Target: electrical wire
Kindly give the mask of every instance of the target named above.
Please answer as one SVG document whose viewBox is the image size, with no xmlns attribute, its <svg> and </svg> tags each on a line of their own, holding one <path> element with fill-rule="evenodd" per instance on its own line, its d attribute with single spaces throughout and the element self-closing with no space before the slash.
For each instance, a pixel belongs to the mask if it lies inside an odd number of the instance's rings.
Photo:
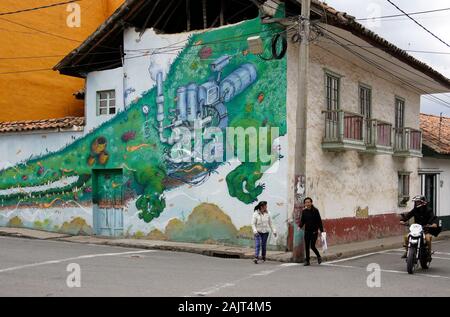
<svg viewBox="0 0 450 317">
<path fill-rule="evenodd" d="M 415 50 L 405 49 L 401 49 L 407 52 L 419 53 L 430 54 L 435 54 L 450 55 L 450 52 L 432 51 Z M 346 44 L 346 45 L 351 47 L 353 46 L 363 48 L 373 48 L 377 49 L 379 48 L 374 46 L 368 45 L 364 45 L 350 44 Z M 323 41 L 325 43 L 336 45 L 337 45 L 336 43 Z"/>
<path fill-rule="evenodd" d="M 35 59 L 48 58 L 63 57 L 67 55 L 68 54 L 58 54 L 54 55 L 45 55 L 31 56 L 27 56 L 7 57 L 0 57 L 0 60 L 8 60 L 27 59 Z M 100 55 L 115 54 L 119 54 L 119 52 L 91 52 L 89 53 L 80 53 L 77 55 Z"/>
<path fill-rule="evenodd" d="M 372 51 L 368 50 L 345 38 L 331 31 L 324 28 L 317 24 L 316 26 L 320 28 L 322 30 L 329 33 L 350 43 L 357 47 L 389 63 L 409 72 L 410 73 L 416 76 L 418 76 L 434 84 L 436 82 L 428 77 L 410 70 L 408 68 L 398 64 L 393 61 L 382 56 Z M 334 38 L 329 36 L 328 37 L 328 38 L 335 42 L 336 42 Z M 432 87 L 422 84 L 423 86 L 427 88 L 432 89 Z M 338 43 L 341 47 L 346 45 L 340 42 Z"/>
<path fill-rule="evenodd" d="M 153 55 L 164 54 L 172 54 L 170 53 L 176 54 L 178 53 L 174 53 L 180 49 L 178 48 L 170 48 L 170 45 L 166 46 L 166 50 L 164 51 L 149 52 L 133 51 L 130 57 L 125 57 L 124 60 L 128 60 L 133 59 L 140 58 Z M 60 69 L 67 69 L 104 64 L 112 62 L 117 62 L 115 65 L 122 61 L 118 59 L 112 59 L 110 60 L 102 61 L 98 62 L 61 67 Z M 41 68 L 37 69 L 22 70 L 14 71 L 0 72 L 0 75 L 2 75 L 36 72 L 47 71 L 53 70 L 53 68 Z M 244 33 L 243 35 L 231 37 L 223 40 L 234 39 L 232 42 L 240 42 L 235 40 L 235 39 L 241 37 L 249 35 Z M 273 30 L 268 30 L 272 32 L 271 36 L 283 33 L 287 30 L 283 30 L 279 32 L 273 32 Z M 213 41 L 216 43 L 224 42 L 226 41 Z M 259 32 L 254 32 L 252 34 L 261 33 Z M 207 42 L 202 44 L 208 44 Z M 128 53 L 125 54 L 128 55 Z"/>
<path fill-rule="evenodd" d="M 339 44 L 346 50 L 354 55 L 358 57 L 367 63 L 377 68 L 377 69 L 389 74 L 414 91 L 420 94 L 426 94 L 429 98 L 433 98 L 433 101 L 441 104 L 446 107 L 450 108 L 450 103 L 447 102 L 437 97 L 430 94 L 431 93 L 418 87 L 405 80 L 376 62 L 364 56 L 341 43 L 337 40 L 330 36 L 326 36 L 331 40 Z M 328 50 L 319 45 L 318 46 L 336 56 Z"/>
<path fill-rule="evenodd" d="M 25 28 L 30 29 L 37 32 L 41 33 L 58 38 L 74 42 L 81 43 L 82 43 L 82 41 L 69 38 L 56 34 L 41 30 L 18 22 L 12 21 L 8 19 L 4 18 L 0 18 L 0 21 L 5 21 L 12 24 L 18 25 Z"/>
<path fill-rule="evenodd" d="M 425 27 L 413 18 L 391 1 L 389 0 L 385 0 L 388 2 L 392 5 L 409 18 L 423 29 L 437 39 L 448 47 L 450 47 L 450 44 L 447 43 Z"/>
<path fill-rule="evenodd" d="M 354 20 L 361 21 L 372 20 L 377 19 L 381 19 L 398 17 L 402 17 L 407 16 L 404 14 L 399 14 L 395 15 L 391 15 L 375 17 L 359 18 L 358 18 Z M 437 12 L 446 11 L 450 10 L 450 8 L 444 8 L 440 9 L 424 11 L 421 11 L 417 12 L 407 13 L 409 16 L 413 15 L 417 15 L 430 13 Z"/>
<path fill-rule="evenodd" d="M 9 15 L 11 15 L 19 13 L 34 11 L 40 10 L 63 5 L 81 1 L 83 0 L 71 0 L 69 1 L 56 3 L 48 5 L 37 7 L 25 9 L 15 11 L 5 12 L 0 12 L 0 16 Z"/>
</svg>

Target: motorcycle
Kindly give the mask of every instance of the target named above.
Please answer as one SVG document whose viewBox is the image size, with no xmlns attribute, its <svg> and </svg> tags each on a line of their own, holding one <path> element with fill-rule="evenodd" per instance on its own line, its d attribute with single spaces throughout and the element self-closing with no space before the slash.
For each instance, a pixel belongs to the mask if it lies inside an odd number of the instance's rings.
<svg viewBox="0 0 450 317">
<path fill-rule="evenodd" d="M 427 226 L 423 227 L 419 224 L 413 224 L 409 227 L 408 244 L 408 248 L 406 260 L 407 266 L 407 270 L 409 274 L 413 274 L 417 267 L 419 262 L 422 269 L 428 269 L 432 260 L 431 253 L 426 242 L 425 237 L 425 231 L 427 230 Z"/>
</svg>

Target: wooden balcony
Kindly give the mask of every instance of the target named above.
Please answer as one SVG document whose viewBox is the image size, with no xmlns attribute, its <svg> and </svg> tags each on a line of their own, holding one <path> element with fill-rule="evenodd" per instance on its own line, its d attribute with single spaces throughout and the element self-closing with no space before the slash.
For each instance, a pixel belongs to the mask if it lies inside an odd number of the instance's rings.
<svg viewBox="0 0 450 317">
<path fill-rule="evenodd" d="M 422 135 L 421 131 L 411 128 L 402 128 L 398 129 L 393 129 L 395 130 L 394 152 L 394 156 L 409 157 L 422 157 Z"/>
<path fill-rule="evenodd" d="M 366 148 L 365 141 L 366 125 L 363 115 L 342 110 L 328 110 L 322 112 L 325 116 L 325 135 L 322 141 L 322 148 L 331 151 L 338 151 L 351 150 L 364 151 Z"/>
<path fill-rule="evenodd" d="M 368 119 L 367 122 L 366 152 L 374 154 L 393 154 L 393 148 L 392 135 L 393 133 L 392 124 L 380 120 L 374 119 Z"/>
</svg>

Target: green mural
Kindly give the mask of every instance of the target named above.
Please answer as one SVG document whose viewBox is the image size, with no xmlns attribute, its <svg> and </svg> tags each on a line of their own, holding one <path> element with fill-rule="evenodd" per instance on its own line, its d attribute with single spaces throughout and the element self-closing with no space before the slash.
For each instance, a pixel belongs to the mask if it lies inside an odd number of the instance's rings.
<svg viewBox="0 0 450 317">
<path fill-rule="evenodd" d="M 282 33 L 282 29 L 275 25 L 261 24 L 259 18 L 235 25 L 191 35 L 185 47 L 173 62 L 163 81 L 161 75 L 156 75 L 157 86 L 146 92 L 126 109 L 92 131 L 61 150 L 36 157 L 0 172 L 0 202 L 2 207 L 13 206 L 47 208 L 71 203 L 90 204 L 95 198 L 95 190 L 110 191 L 101 195 L 105 197 L 119 197 L 115 191 L 120 190 L 124 202 L 137 197 L 136 206 L 140 212 L 139 217 L 146 222 L 150 222 L 164 211 L 166 205 L 165 192 L 186 184 L 200 186 L 223 162 L 179 162 L 169 159 L 173 144 L 170 140 L 173 128 L 177 126 L 194 129 L 192 123 L 195 118 L 203 122 L 202 129 L 215 126 L 223 130 L 228 127 L 279 128 L 279 135 L 286 135 L 286 58 L 266 60 L 249 52 L 246 38 L 258 34 L 263 40 L 265 51 L 262 56 L 271 56 L 272 42 L 274 35 Z M 264 185 L 258 183 L 263 175 L 263 162 L 259 160 L 255 162 L 243 162 L 225 177 L 229 196 L 248 204 L 255 202 L 264 190 Z M 93 187 L 93 169 L 121 169 L 120 178 L 114 177 L 98 181 L 106 186 L 97 189 Z M 194 90 L 196 103 L 195 108 L 190 99 Z M 230 227 L 231 235 L 236 235 L 235 229 Z M 191 235 L 192 231 L 185 231 L 184 235 Z"/>
</svg>

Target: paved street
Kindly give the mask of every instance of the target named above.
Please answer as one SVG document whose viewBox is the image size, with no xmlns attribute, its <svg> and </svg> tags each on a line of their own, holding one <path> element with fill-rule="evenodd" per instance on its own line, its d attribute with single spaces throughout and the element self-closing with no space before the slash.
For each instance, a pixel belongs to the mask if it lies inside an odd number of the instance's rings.
<svg viewBox="0 0 450 317">
<path fill-rule="evenodd" d="M 54 241 L 35 240 L 0 236 L 0 296 L 200 296 L 391 296 L 450 296 L 450 240 L 438 241 L 434 244 L 435 255 L 430 269 L 426 271 L 419 270 L 415 275 L 407 275 L 405 261 L 400 259 L 401 250 L 390 250 L 324 263 L 320 266 L 314 263 L 310 267 L 289 263 L 270 262 L 256 265 L 248 260 L 210 257 L 189 253 L 135 249 Z M 369 263 L 378 263 L 381 268 L 381 287 L 368 288 L 366 281 L 370 273 L 366 269 Z M 81 271 L 81 287 L 69 288 L 66 283 L 68 275 L 67 266 L 71 263 L 79 264 Z"/>
</svg>

